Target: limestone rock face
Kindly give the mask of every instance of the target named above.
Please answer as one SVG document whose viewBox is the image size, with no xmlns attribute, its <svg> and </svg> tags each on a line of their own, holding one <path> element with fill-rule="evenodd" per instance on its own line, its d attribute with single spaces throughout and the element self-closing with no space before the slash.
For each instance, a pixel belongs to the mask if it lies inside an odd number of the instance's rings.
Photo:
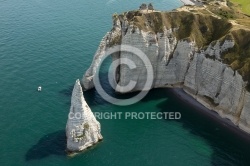
<svg viewBox="0 0 250 166">
<path fill-rule="evenodd" d="M 237 125 L 242 107 L 242 103 L 241 102 L 244 97 L 244 82 L 239 74 L 217 60 L 213 60 L 208 58 L 201 54 L 195 54 L 193 62 L 191 61 L 190 67 L 186 75 L 184 83 L 184 90 L 188 93 L 192 95 L 198 101 L 207 107 L 218 112 L 222 117 L 230 119 L 233 123 Z"/>
<path fill-rule="evenodd" d="M 249 133 L 250 133 L 250 110 L 249 112 L 250 104 L 250 93 L 248 92 L 246 92 L 245 95 L 242 100 L 243 100 L 242 102 L 244 103 L 243 108 L 241 111 L 242 111 L 240 115 L 239 126 L 241 129 Z"/>
<path fill-rule="evenodd" d="M 76 82 L 72 93 L 71 104 L 70 110 L 66 127 L 67 145 L 67 150 L 70 152 L 76 152 L 81 151 L 95 144 L 101 140 L 102 138 L 100 124 L 96 119 L 91 110 L 87 104 L 83 96 L 83 93 L 81 85 L 79 80 L 76 80 Z"/>
<path fill-rule="evenodd" d="M 145 53 L 152 64 L 154 75 L 154 80 L 152 88 L 165 87 L 181 87 L 198 101 L 208 108 L 217 112 L 221 117 L 230 119 L 236 125 L 246 132 L 250 133 L 250 93 L 246 91 L 246 83 L 239 73 L 226 64 L 222 63 L 222 54 L 235 45 L 235 41 L 227 38 L 215 40 L 204 48 L 198 48 L 196 41 L 189 38 L 183 39 L 178 39 L 178 33 L 179 27 L 169 28 L 163 27 L 163 32 L 153 32 L 148 28 L 149 24 L 145 22 L 145 27 L 139 28 L 133 25 L 133 22 L 128 23 L 125 16 L 115 21 L 113 30 L 102 40 L 91 66 L 85 74 L 83 78 L 83 83 L 85 90 L 94 87 L 92 79 L 95 74 L 95 69 L 98 65 L 107 48 L 111 47 L 115 44 L 130 45 L 139 49 Z M 116 81 L 122 86 L 127 85 L 131 79 L 138 82 L 132 91 L 142 90 L 146 80 L 146 67 L 139 58 L 131 53 L 125 52 L 121 52 L 113 55 L 113 60 L 120 58 L 127 58 L 133 61 L 137 67 L 131 72 L 127 66 L 121 65 L 116 74 Z M 115 43 L 109 44 L 119 35 L 120 43 Z"/>
<path fill-rule="evenodd" d="M 83 88 L 86 90 L 90 89 L 94 87 L 93 80 L 93 78 L 100 63 L 103 56 L 105 56 L 106 50 L 109 47 L 115 43 L 120 40 L 121 34 L 121 24 L 119 20 L 118 19 L 114 19 L 113 30 L 109 32 L 105 35 L 101 41 L 99 46 L 96 52 L 92 63 L 90 67 L 86 72 L 82 80 Z"/>
</svg>

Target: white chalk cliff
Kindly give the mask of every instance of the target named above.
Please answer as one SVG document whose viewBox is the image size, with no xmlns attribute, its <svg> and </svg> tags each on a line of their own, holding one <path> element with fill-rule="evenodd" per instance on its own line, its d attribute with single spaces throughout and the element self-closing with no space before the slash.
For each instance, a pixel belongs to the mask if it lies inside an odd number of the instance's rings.
<svg viewBox="0 0 250 166">
<path fill-rule="evenodd" d="M 76 82 L 72 93 L 71 104 L 70 110 L 66 127 L 67 145 L 67 150 L 70 152 L 76 152 L 84 150 L 100 141 L 102 138 L 100 124 L 96 119 L 84 98 L 82 88 L 79 80 L 76 80 Z"/>
<path fill-rule="evenodd" d="M 237 70 L 233 70 L 231 66 L 223 61 L 223 55 L 235 47 L 237 41 L 235 35 L 239 32 L 231 27 L 232 25 L 216 18 L 199 15 L 194 15 L 187 12 L 151 13 L 141 13 L 137 12 L 130 12 L 114 17 L 114 23 L 113 28 L 103 39 L 95 55 L 91 66 L 82 78 L 83 85 L 86 90 L 94 87 L 93 82 L 93 78 L 96 74 L 96 70 L 107 48 L 120 44 L 131 45 L 143 51 L 152 64 L 154 73 L 154 80 L 152 88 L 165 87 L 181 87 L 198 101 L 208 108 L 217 112 L 222 117 L 230 119 L 235 125 L 246 132 L 250 133 L 250 92 L 246 90 L 247 82 Z M 132 72 L 125 66 L 121 65 L 116 74 L 116 80 L 121 85 L 125 85 L 131 80 L 139 80 L 133 90 L 136 91 L 142 89 L 146 79 L 146 68 L 138 58 L 127 52 L 122 52 L 113 55 L 113 59 L 122 58 L 130 58 L 139 67 Z M 216 30 L 219 31 L 224 34 L 219 34 Z M 217 34 L 216 38 L 213 34 Z"/>
</svg>

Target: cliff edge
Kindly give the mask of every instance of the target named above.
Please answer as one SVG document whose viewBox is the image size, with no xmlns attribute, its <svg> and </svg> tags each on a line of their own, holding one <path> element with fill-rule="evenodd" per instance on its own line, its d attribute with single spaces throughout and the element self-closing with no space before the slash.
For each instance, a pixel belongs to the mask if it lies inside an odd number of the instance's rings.
<svg viewBox="0 0 250 166">
<path fill-rule="evenodd" d="M 242 16 L 249 20 L 248 16 L 238 14 L 233 12 L 232 16 L 236 19 L 227 18 L 209 10 L 211 6 L 203 7 L 185 7 L 169 12 L 134 10 L 119 15 L 113 14 L 113 29 L 105 35 L 100 44 L 90 67 L 84 75 L 82 82 L 85 90 L 89 89 L 94 87 L 93 78 L 95 76 L 97 67 L 99 66 L 102 58 L 105 54 L 107 49 L 117 45 L 131 45 L 143 51 L 152 64 L 154 73 L 154 79 L 152 88 L 171 87 L 180 87 L 198 101 L 208 108 L 218 113 L 221 117 L 229 119 L 237 126 L 250 134 L 250 94 L 249 90 L 250 76 L 250 31 L 247 24 L 239 24 Z M 136 85 L 132 91 L 138 91 L 142 90 L 142 86 L 146 81 L 146 66 L 142 66 L 140 60 L 130 52 L 120 52 L 112 55 L 113 61 L 122 58 L 127 58 L 132 60 L 139 68 L 133 69 L 133 71 L 128 70 L 126 66 L 120 65 L 118 70 L 116 70 L 116 80 L 119 85 L 125 85 L 131 80 L 140 80 Z M 223 5 L 222 10 L 231 11 L 230 7 Z"/>
</svg>

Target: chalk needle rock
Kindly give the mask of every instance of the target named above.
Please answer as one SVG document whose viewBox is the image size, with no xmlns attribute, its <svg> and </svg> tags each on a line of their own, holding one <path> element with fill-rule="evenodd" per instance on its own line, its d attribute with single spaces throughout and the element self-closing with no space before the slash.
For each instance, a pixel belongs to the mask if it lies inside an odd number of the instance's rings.
<svg viewBox="0 0 250 166">
<path fill-rule="evenodd" d="M 90 108 L 86 102 L 84 98 L 82 88 L 79 80 L 76 80 L 76 82 L 72 93 L 71 104 L 70 110 L 66 127 L 67 145 L 67 151 L 70 152 L 77 152 L 85 150 L 87 148 L 92 146 L 98 142 L 103 139 L 102 138 L 100 124 L 96 119 Z"/>
</svg>

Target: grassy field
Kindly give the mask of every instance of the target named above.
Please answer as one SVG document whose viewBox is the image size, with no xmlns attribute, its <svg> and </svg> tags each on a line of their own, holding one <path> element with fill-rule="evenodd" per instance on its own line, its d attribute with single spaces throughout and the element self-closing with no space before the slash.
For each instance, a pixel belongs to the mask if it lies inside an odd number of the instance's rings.
<svg viewBox="0 0 250 166">
<path fill-rule="evenodd" d="M 229 0 L 232 2 L 236 4 L 239 4 L 242 11 L 246 14 L 250 15 L 250 1 L 248 0 Z"/>
</svg>

